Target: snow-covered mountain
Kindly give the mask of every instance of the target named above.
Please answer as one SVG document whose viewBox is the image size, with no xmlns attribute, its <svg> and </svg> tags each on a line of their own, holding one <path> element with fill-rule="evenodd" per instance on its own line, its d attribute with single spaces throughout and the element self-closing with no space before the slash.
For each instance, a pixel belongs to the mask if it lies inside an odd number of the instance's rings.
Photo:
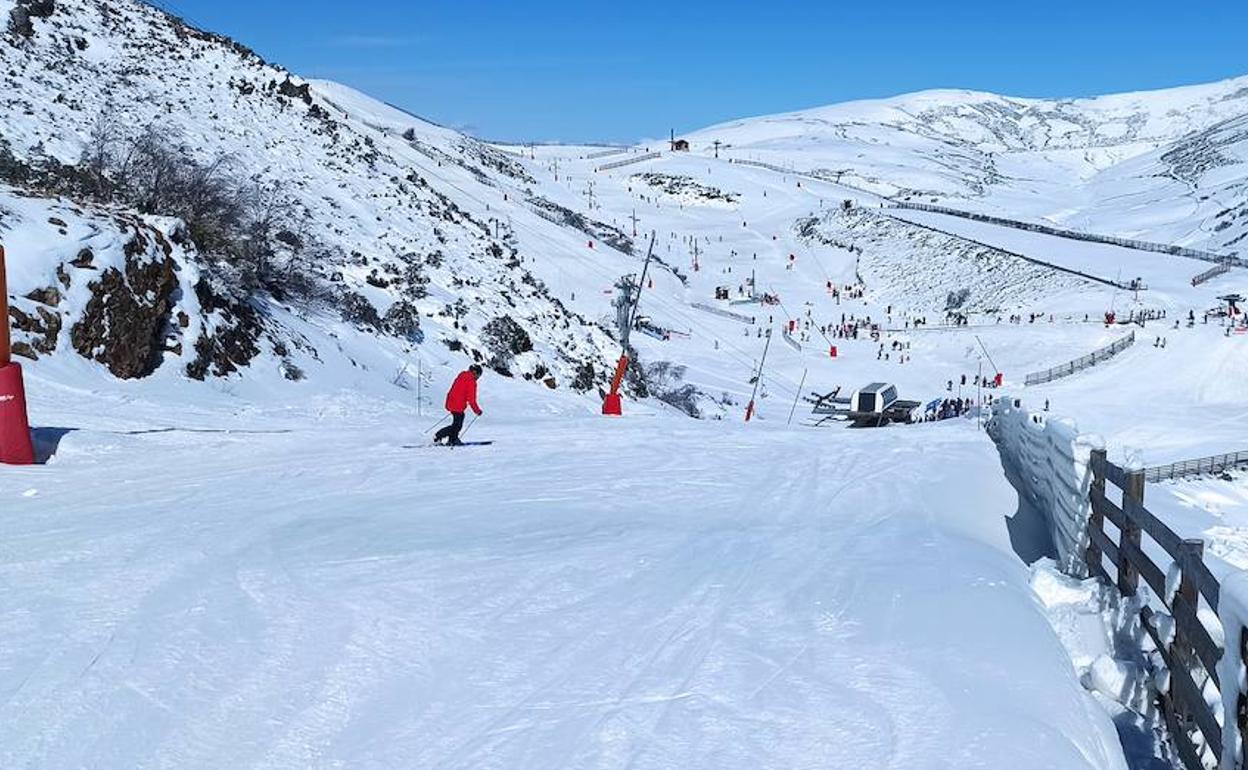
<svg viewBox="0 0 1248 770">
<path fill-rule="evenodd" d="M 1248 76 L 1214 84 L 1083 99 L 1041 99 L 1019 98 L 966 90 L 932 90 L 880 100 L 862 100 L 785 114 L 734 121 L 705 129 L 693 137 L 708 136 L 742 147 L 765 147 L 768 143 L 797 139 L 883 141 L 886 135 L 923 137 L 935 141 L 971 146 L 988 153 L 1162 145 L 1248 111 Z M 872 126 L 880 127 L 875 131 L 864 130 Z"/>
<path fill-rule="evenodd" d="M 1042 219 L 1121 234 L 1214 248 L 1235 247 L 1246 236 L 1246 222 L 1244 123 L 1248 118 L 1248 76 L 1212 84 L 1084 99 L 1027 99 L 970 91 L 939 90 L 729 122 L 694 133 L 689 138 L 700 147 L 719 141 L 729 156 L 789 165 L 892 197 L 933 199 L 1003 215 Z"/>
<path fill-rule="evenodd" d="M 227 39 L 197 30 L 138 0 L 0 0 L 0 23 L 8 22 L 0 47 L 0 225 L 12 268 L 20 353 L 36 358 L 71 346 L 108 364 L 118 376 L 139 377 L 174 362 L 192 377 L 225 375 L 258 359 L 258 371 L 315 377 L 333 360 L 393 372 L 415 347 L 486 362 L 502 374 L 585 391 L 605 382 L 605 365 L 619 350 L 600 325 L 565 307 L 529 270 L 535 254 L 516 229 L 556 249 L 584 248 L 584 242 L 523 206 L 534 180 L 522 164 L 499 150 L 396 110 L 336 84 L 306 82 Z M 73 333 L 98 321 L 88 308 L 93 301 L 114 313 L 137 297 L 144 310 L 134 324 L 111 326 L 99 345 Z M 153 235 L 164 250 L 155 256 L 170 279 L 153 290 L 134 279 L 148 264 Z M 225 193 L 211 202 L 175 199 L 160 188 L 176 178 L 192 199 L 206 187 Z M 247 208 L 233 225 L 240 233 L 216 232 L 213 206 Z M 202 224 L 167 219 L 185 210 L 197 217 L 207 208 Z M 47 302 L 53 289 L 69 293 L 68 301 Z M 118 356 L 140 359 L 140 364 L 114 362 Z M 121 195 L 127 184 L 141 195 Z"/>
<path fill-rule="evenodd" d="M 636 227 L 663 233 L 644 311 L 661 337 L 673 330 L 689 336 L 682 346 L 635 341 L 643 358 L 670 362 L 722 405 L 740 397 L 746 350 L 723 362 L 720 344 L 741 331 L 699 315 L 720 283 L 745 293 L 732 264 L 752 252 L 751 279 L 788 302 L 784 316 L 819 305 L 825 283 L 867 282 L 876 299 L 920 316 L 957 307 L 1011 313 L 1079 295 L 1061 306 L 1083 307 L 1084 280 L 898 218 L 815 210 L 827 201 L 851 199 L 870 208 L 892 197 L 932 200 L 1020 219 L 1046 219 L 1077 228 L 1215 248 L 1237 249 L 1248 228 L 1244 189 L 1248 78 L 1166 91 L 1074 100 L 1019 99 L 966 91 L 934 91 L 729 123 L 692 134 L 694 154 L 669 153 L 644 165 L 605 171 L 600 148 L 551 147 L 525 151 L 480 142 L 335 83 L 304 80 L 230 40 L 197 29 L 137 0 L 0 0 L 0 18 L 8 21 L 0 55 L 5 86 L 0 102 L 0 222 L 9 256 L 18 352 L 33 358 L 77 353 L 119 376 L 268 377 L 291 380 L 399 380 L 412 361 L 450 369 L 466 360 L 484 361 L 504 376 L 586 394 L 603 388 L 618 347 L 612 335 L 614 283 L 640 265 Z M 233 234 L 196 220 L 209 205 L 160 193 L 163 174 L 185 186 L 201 178 L 247 202 Z M 831 183 L 791 191 L 773 169 L 795 168 Z M 714 175 L 706 162 L 717 140 L 724 159 L 763 161 L 767 172 L 729 164 Z M 811 247 L 821 250 L 816 262 L 779 262 Z M 148 270 L 163 278 L 153 287 L 143 282 Z M 109 318 L 105 332 L 85 331 Z"/>
<path fill-rule="evenodd" d="M 1090 181 L 1087 206 L 1065 221 L 1085 229 L 1139 233 L 1169 242 L 1198 244 L 1228 253 L 1246 254 L 1248 235 L 1248 114 L 1240 114 L 1147 152 L 1100 173 Z"/>
</svg>

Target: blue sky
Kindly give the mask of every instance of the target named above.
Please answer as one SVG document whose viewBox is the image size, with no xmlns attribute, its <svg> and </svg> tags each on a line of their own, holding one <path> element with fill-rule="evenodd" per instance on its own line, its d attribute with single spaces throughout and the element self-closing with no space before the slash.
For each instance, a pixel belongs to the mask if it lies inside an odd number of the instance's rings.
<svg viewBox="0 0 1248 770">
<path fill-rule="evenodd" d="M 301 75 L 341 81 L 435 121 L 493 139 L 551 141 L 628 141 L 694 129 L 729 119 L 932 88 L 969 88 L 1025 96 L 1075 96 L 1192 84 L 1248 74 L 1248 3 L 1228 0 L 1173 2 L 1101 0 L 1030 2 L 834 2 L 672 0 L 501 2 L 287 0 L 158 0 L 159 5 L 213 31 L 225 33 Z"/>
</svg>

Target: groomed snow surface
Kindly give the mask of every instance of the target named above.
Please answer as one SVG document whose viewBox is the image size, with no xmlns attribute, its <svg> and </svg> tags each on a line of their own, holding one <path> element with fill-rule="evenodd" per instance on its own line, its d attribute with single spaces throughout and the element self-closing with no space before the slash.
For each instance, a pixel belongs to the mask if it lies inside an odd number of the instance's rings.
<svg viewBox="0 0 1248 770">
<path fill-rule="evenodd" d="M 189 410 L 152 396 L 160 390 L 76 392 L 35 378 L 33 410 L 42 418 L 41 444 L 57 452 L 48 466 L 6 471 L 0 480 L 4 533 L 0 581 L 0 768 L 291 768 L 328 767 L 530 768 L 581 767 L 1125 768 L 1112 723 L 1082 686 L 1009 541 L 1005 518 L 1018 508 L 990 440 L 969 420 L 881 432 L 785 429 L 782 414 L 748 426 L 677 420 L 639 408 L 619 421 L 592 415 L 579 399 L 530 405 L 531 390 L 487 377 L 482 388 L 487 415 L 467 436 L 498 443 L 459 451 L 428 447 L 413 409 L 342 393 L 264 409 L 218 394 Z"/>
</svg>

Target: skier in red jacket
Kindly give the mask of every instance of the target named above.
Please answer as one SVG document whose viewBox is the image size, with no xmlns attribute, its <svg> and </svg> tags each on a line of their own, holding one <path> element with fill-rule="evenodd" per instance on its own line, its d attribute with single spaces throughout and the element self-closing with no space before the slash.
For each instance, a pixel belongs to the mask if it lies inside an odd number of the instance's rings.
<svg viewBox="0 0 1248 770">
<path fill-rule="evenodd" d="M 434 437 L 434 443 L 440 443 L 446 438 L 448 446 L 458 446 L 462 444 L 459 437 L 467 408 L 471 408 L 478 417 L 483 413 L 477 402 L 477 382 L 483 371 L 479 365 L 474 364 L 457 376 L 446 397 L 445 408 L 453 417 L 450 425 L 439 430 Z"/>
</svg>

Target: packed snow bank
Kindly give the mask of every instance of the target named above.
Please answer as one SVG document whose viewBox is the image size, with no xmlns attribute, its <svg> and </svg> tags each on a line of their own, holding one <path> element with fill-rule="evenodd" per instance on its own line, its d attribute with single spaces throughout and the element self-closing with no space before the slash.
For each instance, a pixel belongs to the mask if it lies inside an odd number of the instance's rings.
<svg viewBox="0 0 1248 770">
<path fill-rule="evenodd" d="M 1167 648 L 1175 643 L 1176 621 L 1172 614 L 1172 599 L 1179 589 L 1181 570 L 1172 553 L 1164 550 L 1147 526 L 1140 548 L 1165 576 L 1165 596 L 1159 595 L 1145 582 L 1134 596 L 1124 597 L 1115 588 L 1092 579 L 1080 580 L 1088 572 L 1083 562 L 1089 513 L 1090 451 L 1104 444 L 1098 437 L 1080 436 L 1072 420 L 1046 419 L 1048 414 L 1028 412 L 1018 399 L 1004 398 L 993 405 L 990 428 L 1019 493 L 1035 499 L 1050 521 L 1062 557 L 1060 565 L 1038 564 L 1033 573 L 1033 587 L 1049 612 L 1051 621 L 1070 651 L 1085 686 L 1122 708 L 1112 709 L 1129 757 L 1154 755 L 1156 743 L 1147 735 L 1168 729 L 1154 705 L 1157 690 L 1167 691 L 1173 671 L 1166 666 L 1181 657 L 1164 658 L 1141 625 L 1140 613 L 1145 604 L 1151 608 L 1152 622 Z M 1210 712 L 1223 730 L 1224 768 L 1239 767 L 1240 741 L 1236 727 L 1240 693 L 1248 686 L 1242 658 L 1242 631 L 1248 619 L 1248 573 L 1208 556 L 1205 561 L 1221 585 L 1216 616 L 1203 605 L 1197 610 L 1198 621 L 1223 651 L 1218 667 L 1221 690 L 1205 677 L 1199 664 L 1191 672 Z M 1174 533 L 1170 512 L 1172 485 L 1148 485 L 1162 488 L 1160 496 L 1150 492 L 1149 509 Z M 1232 528 L 1220 533 L 1214 527 L 1206 533 L 1214 538 L 1210 554 L 1228 559 L 1226 538 L 1243 537 Z M 1185 533 L 1195 516 L 1180 517 L 1178 532 Z M 1204 737 L 1196 732 L 1188 737 L 1199 750 Z M 1110 540 L 1119 540 L 1116 527 L 1110 524 Z M 1110 486 L 1111 500 L 1119 493 Z"/>
<path fill-rule="evenodd" d="M 1032 587 L 1044 608 L 1053 627 L 1067 648 L 1082 683 L 1110 714 L 1118 731 L 1128 766 L 1134 768 L 1169 767 L 1172 750 L 1166 741 L 1162 715 L 1157 710 L 1157 679 L 1154 646 L 1140 622 L 1140 597 L 1124 597 L 1113 587 L 1093 578 L 1078 579 L 1061 573 L 1055 561 L 1043 559 L 1032 565 Z"/>
<path fill-rule="evenodd" d="M 1223 643 L 1223 654 L 1218 666 L 1218 679 L 1222 683 L 1221 694 L 1222 717 L 1219 723 L 1223 731 L 1222 761 L 1221 767 L 1230 770 L 1243 766 L 1243 742 L 1238 726 L 1241 693 L 1248 691 L 1248 673 L 1245 668 L 1242 652 L 1244 643 L 1243 634 L 1248 625 L 1248 572 L 1240 571 L 1222 578 L 1218 612 L 1220 624 L 1226 631 Z"/>
<path fill-rule="evenodd" d="M 1057 418 L 1042 412 L 1033 412 L 1022 406 L 1021 400 L 1005 397 L 996 400 L 991 409 L 989 429 L 1001 452 L 1002 460 L 1012 471 L 1021 495 L 1025 495 L 1044 516 L 1059 556 L 1060 568 L 1067 574 L 1077 576 L 1087 575 L 1083 556 L 1087 543 L 1087 523 L 1090 512 L 1089 492 L 1092 476 L 1089 464 L 1091 450 L 1104 447 L 1096 436 L 1081 436 L 1073 420 Z"/>
<path fill-rule="evenodd" d="M 70 428 L 52 465 L 0 475 L 4 551 L 0 556 L 0 767 L 587 767 L 1124 768 L 1112 724 L 1082 687 L 1009 545 L 1002 517 L 1016 502 L 987 440 L 963 422 L 837 434 L 700 423 L 658 424 L 644 416 L 615 421 L 528 406 L 520 387 L 501 397 L 497 380 L 482 394 L 488 417 L 469 436 L 497 440 L 492 447 L 458 450 L 416 448 L 426 424 L 349 399 L 245 413 L 251 434 L 201 432 L 239 424 L 233 409 L 195 407 L 195 433 L 125 431 L 172 420 L 177 411 L 135 400 L 123 412 L 90 407 L 98 398 L 39 399 L 40 421 Z"/>
</svg>

